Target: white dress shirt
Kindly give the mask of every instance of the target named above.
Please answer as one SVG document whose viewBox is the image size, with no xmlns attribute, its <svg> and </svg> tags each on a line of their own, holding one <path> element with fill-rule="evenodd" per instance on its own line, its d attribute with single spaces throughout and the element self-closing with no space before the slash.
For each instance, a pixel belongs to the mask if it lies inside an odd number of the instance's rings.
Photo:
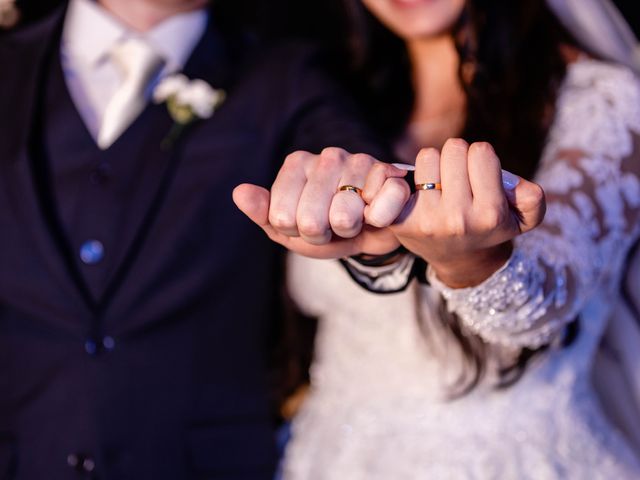
<svg viewBox="0 0 640 480">
<path fill-rule="evenodd" d="M 159 76 L 181 71 L 206 27 L 208 12 L 203 9 L 175 15 L 146 32 L 137 32 L 92 0 L 71 0 L 66 15 L 61 44 L 61 58 L 66 83 L 72 99 L 91 135 L 96 140 L 106 107 L 122 81 L 122 74 L 111 58 L 110 52 L 117 43 L 134 35 L 147 42 L 166 62 Z M 151 81 L 150 88 L 156 83 Z"/>
</svg>

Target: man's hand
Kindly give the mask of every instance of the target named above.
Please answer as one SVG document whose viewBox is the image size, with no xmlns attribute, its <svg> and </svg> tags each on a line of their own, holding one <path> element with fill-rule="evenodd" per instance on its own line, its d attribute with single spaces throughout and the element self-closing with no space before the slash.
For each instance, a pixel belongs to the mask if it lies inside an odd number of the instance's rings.
<svg viewBox="0 0 640 480">
<path fill-rule="evenodd" d="M 353 186 L 366 192 L 375 186 L 369 183 L 365 187 L 370 171 L 375 168 L 377 181 L 403 177 L 407 172 L 363 154 L 351 154 L 339 148 L 325 148 L 320 155 L 299 151 L 288 156 L 270 190 L 251 184 L 242 184 L 234 189 L 233 198 L 238 208 L 263 229 L 272 240 L 299 254 L 319 258 L 339 258 L 363 253 L 370 254 L 385 254 L 397 248 L 400 243 L 389 229 L 369 227 L 364 224 L 366 205 L 359 192 L 351 190 L 338 191 L 340 186 Z M 382 189 L 396 203 L 404 205 L 409 196 L 408 188 L 397 189 L 395 185 L 386 186 L 375 185 L 376 190 Z"/>
</svg>

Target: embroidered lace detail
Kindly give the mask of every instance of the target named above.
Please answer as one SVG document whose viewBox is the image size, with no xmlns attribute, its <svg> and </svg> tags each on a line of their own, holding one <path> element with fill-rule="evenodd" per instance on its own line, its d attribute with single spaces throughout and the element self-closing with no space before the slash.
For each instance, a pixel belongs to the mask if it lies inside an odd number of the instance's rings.
<svg viewBox="0 0 640 480">
<path fill-rule="evenodd" d="M 546 313 L 550 304 L 556 299 L 565 299 L 565 276 L 560 273 L 556 279 L 557 291 L 552 295 L 546 295 L 542 287 L 546 278 L 546 272 L 520 251 L 516 251 L 507 264 L 483 284 L 481 288 L 450 289 L 440 282 L 431 270 L 428 274 L 434 288 L 440 290 L 447 302 L 448 309 L 457 313 L 463 318 L 467 327 L 473 332 L 479 334 L 487 341 L 500 344 L 535 347 L 548 343 L 559 319 L 548 322 L 543 328 L 536 329 L 534 334 L 530 333 L 535 326 L 537 320 Z"/>
<path fill-rule="evenodd" d="M 570 67 L 558 100 L 556 115 L 536 180 L 544 187 L 547 197 L 547 213 L 542 226 L 517 239 L 513 257 L 503 268 L 478 287 L 452 290 L 438 281 L 433 271 L 428 272 L 430 281 L 448 301 L 448 308 L 457 313 L 468 328 L 489 342 L 510 346 L 535 348 L 550 342 L 567 323 L 573 320 L 595 288 L 600 288 L 602 277 L 617 276 L 626 252 L 638 234 L 640 195 L 640 159 L 633 146 L 640 131 L 640 85 L 637 78 L 624 68 L 584 59 Z"/>
</svg>

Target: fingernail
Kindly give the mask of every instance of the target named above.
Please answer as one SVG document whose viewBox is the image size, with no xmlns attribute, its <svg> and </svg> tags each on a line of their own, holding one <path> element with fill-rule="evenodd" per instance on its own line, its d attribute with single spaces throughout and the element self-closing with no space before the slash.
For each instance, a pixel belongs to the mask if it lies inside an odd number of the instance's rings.
<svg viewBox="0 0 640 480">
<path fill-rule="evenodd" d="M 514 190 L 520 181 L 520 177 L 509 172 L 505 170 L 502 170 L 502 180 L 504 189 L 509 190 Z"/>
<path fill-rule="evenodd" d="M 415 165 L 410 164 L 398 163 L 392 163 L 393 166 L 399 169 L 409 171 L 415 171 Z"/>
</svg>

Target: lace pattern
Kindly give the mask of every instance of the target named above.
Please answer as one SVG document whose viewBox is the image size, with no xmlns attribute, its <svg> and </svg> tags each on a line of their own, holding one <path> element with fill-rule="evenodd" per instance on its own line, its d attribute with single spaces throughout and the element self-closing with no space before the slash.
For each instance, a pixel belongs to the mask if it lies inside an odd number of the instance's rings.
<svg viewBox="0 0 640 480">
<path fill-rule="evenodd" d="M 457 313 L 468 328 L 489 342 L 508 346 L 536 348 L 551 341 L 566 324 L 575 318 L 594 288 L 601 288 L 603 277 L 618 277 L 625 254 L 638 235 L 640 214 L 640 158 L 634 147 L 640 133 L 640 82 L 625 68 L 590 60 L 583 60 L 570 66 L 558 100 L 555 120 L 551 130 L 537 178 L 547 194 L 547 213 L 541 226 L 517 239 L 513 256 L 503 268 L 479 286 L 463 289 L 451 289 L 438 280 L 433 270 L 428 273 L 429 280 L 448 302 L 448 308 Z"/>
</svg>

